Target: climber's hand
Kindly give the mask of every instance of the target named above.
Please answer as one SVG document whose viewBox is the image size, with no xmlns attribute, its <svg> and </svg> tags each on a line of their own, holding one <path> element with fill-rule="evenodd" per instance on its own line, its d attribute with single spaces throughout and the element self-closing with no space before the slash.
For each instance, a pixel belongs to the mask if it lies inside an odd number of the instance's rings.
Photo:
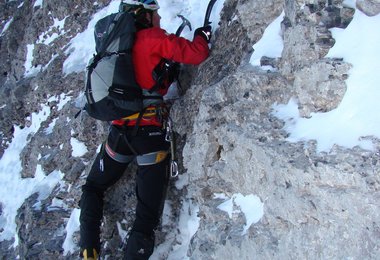
<svg viewBox="0 0 380 260">
<path fill-rule="evenodd" d="M 194 33 L 194 37 L 196 36 L 200 36 L 206 40 L 207 42 L 208 43 L 209 43 L 212 36 L 212 28 L 209 24 L 208 26 L 197 28 Z"/>
</svg>

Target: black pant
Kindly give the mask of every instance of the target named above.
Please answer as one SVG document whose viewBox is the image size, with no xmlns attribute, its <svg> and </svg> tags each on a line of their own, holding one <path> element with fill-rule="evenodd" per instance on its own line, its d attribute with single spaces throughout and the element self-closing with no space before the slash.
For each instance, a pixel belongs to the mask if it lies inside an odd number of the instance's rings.
<svg viewBox="0 0 380 260">
<path fill-rule="evenodd" d="M 100 152 L 97 156 L 85 183 L 82 187 L 82 195 L 80 203 L 81 211 L 80 220 L 81 248 L 94 248 L 100 253 L 100 226 L 103 215 L 103 199 L 105 191 L 119 180 L 129 164 L 127 163 L 120 163 L 114 160 L 105 152 Z M 159 223 L 162 213 L 169 177 L 168 178 L 169 156 L 160 163 L 146 166 L 138 166 L 136 185 L 137 201 L 135 221 L 131 230 L 146 234 L 148 236 L 152 236 L 155 229 Z M 170 144 L 165 139 L 165 133 L 161 128 L 153 126 L 144 127 L 140 127 L 136 135 L 132 135 L 133 129 L 129 128 L 122 130 L 120 127 L 112 126 L 108 138 L 108 143 L 113 150 L 120 154 L 133 156 L 130 146 L 138 154 L 145 154 L 158 151 L 169 150 Z M 103 172 L 100 166 L 100 160 L 103 160 Z M 125 134 L 129 145 L 122 135 Z"/>
</svg>

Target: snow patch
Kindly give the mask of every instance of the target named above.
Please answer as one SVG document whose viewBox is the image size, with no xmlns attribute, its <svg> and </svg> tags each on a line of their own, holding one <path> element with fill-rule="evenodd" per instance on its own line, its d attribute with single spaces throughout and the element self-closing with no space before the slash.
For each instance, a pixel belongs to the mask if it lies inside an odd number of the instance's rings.
<svg viewBox="0 0 380 260">
<path fill-rule="evenodd" d="M 234 194 L 231 198 L 220 204 L 217 208 L 221 210 L 226 212 L 232 220 L 234 214 L 238 214 L 242 213 L 245 215 L 246 223 L 243 229 L 242 235 L 245 235 L 250 226 L 258 222 L 262 217 L 264 213 L 264 205 L 261 201 L 260 198 L 252 194 L 245 196 L 239 193 L 238 194 Z M 215 196 L 215 198 L 226 198 L 221 194 Z"/>
<path fill-rule="evenodd" d="M 45 189 L 46 191 L 46 185 L 49 187 L 54 186 L 58 180 L 61 173 L 57 172 L 53 172 L 48 175 L 42 172 L 41 168 L 37 165 L 37 170 L 34 178 L 21 178 L 22 167 L 21 164 L 20 155 L 25 146 L 29 143 L 30 137 L 39 130 L 42 122 L 46 121 L 50 114 L 50 107 L 45 105 L 39 113 L 34 113 L 26 119 L 31 123 L 29 127 L 20 128 L 19 126 L 14 126 L 14 136 L 8 147 L 5 151 L 0 161 L 0 183 L 2 183 L 2 187 L 0 190 L 0 203 L 2 206 L 2 212 L 0 218 L 0 241 L 15 239 L 15 247 L 18 242 L 15 219 L 18 209 L 29 196 L 37 192 L 40 194 L 40 199 L 46 197 Z"/>
<path fill-rule="evenodd" d="M 88 151 L 87 147 L 84 143 L 80 141 L 75 138 L 71 137 L 70 142 L 70 143 L 72 147 L 72 156 L 75 157 L 81 157 L 85 155 Z"/>
<path fill-rule="evenodd" d="M 280 16 L 273 21 L 266 29 L 261 39 L 253 46 L 254 52 L 250 59 L 250 63 L 254 66 L 261 66 L 260 61 L 263 56 L 266 56 L 272 58 L 276 58 L 281 57 L 284 45 L 281 33 L 281 23 L 285 14 L 283 10 Z M 273 70 L 272 66 L 262 66 L 261 68 L 265 70 Z"/>
<path fill-rule="evenodd" d="M 121 240 L 121 241 L 125 241 L 126 238 L 128 234 L 128 231 L 123 229 L 121 223 L 119 222 L 115 223 L 117 224 L 118 233 Z"/>
<path fill-rule="evenodd" d="M 35 46 L 34 44 L 29 44 L 28 43 L 27 48 L 26 60 L 24 64 L 25 72 L 24 77 L 32 77 L 39 73 L 42 69 L 42 65 L 37 65 L 33 66 L 33 54 Z"/>
<path fill-rule="evenodd" d="M 13 17 L 8 21 L 7 21 L 2 30 L 0 34 L 0 37 L 3 36 L 8 29 L 12 22 L 13 22 L 14 18 Z"/>
<path fill-rule="evenodd" d="M 200 218 L 198 216 L 199 206 L 195 204 L 190 200 L 184 200 L 179 219 L 178 228 L 178 234 L 175 234 L 174 231 L 169 232 L 164 242 L 155 249 L 150 259 L 163 259 L 174 260 L 181 259 L 181 260 L 190 259 L 187 256 L 187 252 L 192 238 L 198 229 L 199 225 Z"/>
<path fill-rule="evenodd" d="M 45 134 L 49 135 L 49 134 L 53 133 L 53 130 L 55 126 L 58 119 L 59 118 L 57 118 L 53 119 L 53 120 L 45 130 L 44 129 Z"/>
<path fill-rule="evenodd" d="M 66 229 L 66 237 L 62 247 L 64 251 L 64 256 L 68 255 L 69 254 L 75 253 L 78 248 L 77 244 L 73 239 L 73 237 L 74 233 L 79 231 L 80 224 L 79 219 L 80 213 L 80 209 L 74 209 L 71 214 L 66 226 L 65 231 Z"/>
<path fill-rule="evenodd" d="M 36 44 L 43 44 L 48 45 L 51 43 L 60 36 L 64 34 L 65 34 L 64 28 L 65 20 L 66 20 L 68 16 L 67 16 L 61 20 L 57 19 L 58 18 L 53 18 L 54 23 L 49 28 L 46 32 L 44 32 L 39 36 L 37 41 Z"/>
<path fill-rule="evenodd" d="M 43 0 L 36 0 L 36 2 L 35 2 L 33 7 L 41 7 L 43 4 Z"/>
<path fill-rule="evenodd" d="M 346 81 L 347 85 L 347 91 L 341 102 L 337 108 L 326 113 L 312 113 L 310 118 L 301 118 L 299 114 L 296 99 L 290 100 L 287 105 L 281 105 L 275 104 L 273 107 L 273 115 L 285 121 L 285 130 L 290 133 L 287 141 L 296 142 L 300 141 L 317 140 L 317 152 L 329 152 L 335 144 L 348 148 L 359 146 L 364 149 L 373 151 L 375 146 L 371 140 L 372 137 L 380 138 L 380 117 L 376 115 L 380 108 L 380 79 L 378 76 L 380 69 L 380 44 L 380 34 L 377 33 L 380 26 L 380 15 L 369 17 L 364 14 L 359 10 L 356 10 L 352 21 L 346 29 L 330 29 L 336 41 L 335 45 L 332 47 L 326 57 L 331 58 L 342 58 L 353 66 L 349 73 L 349 77 Z"/>
</svg>

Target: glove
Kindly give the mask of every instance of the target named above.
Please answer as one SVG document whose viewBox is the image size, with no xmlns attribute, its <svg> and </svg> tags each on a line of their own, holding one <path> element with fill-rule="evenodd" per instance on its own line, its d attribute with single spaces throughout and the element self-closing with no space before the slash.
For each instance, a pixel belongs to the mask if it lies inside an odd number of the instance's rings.
<svg viewBox="0 0 380 260">
<path fill-rule="evenodd" d="M 210 25 L 207 26 L 198 28 L 197 28 L 194 33 L 194 39 L 196 36 L 200 36 L 208 42 L 206 43 L 209 43 L 212 36 L 212 29 Z"/>
</svg>

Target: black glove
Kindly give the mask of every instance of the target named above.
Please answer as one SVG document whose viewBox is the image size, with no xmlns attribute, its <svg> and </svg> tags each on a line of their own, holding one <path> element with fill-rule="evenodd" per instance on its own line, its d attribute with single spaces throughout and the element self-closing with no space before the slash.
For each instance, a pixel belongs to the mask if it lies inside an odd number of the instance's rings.
<svg viewBox="0 0 380 260">
<path fill-rule="evenodd" d="M 212 29 L 210 25 L 207 26 L 198 28 L 197 28 L 194 33 L 194 38 L 199 35 L 200 36 L 206 40 L 207 42 L 208 43 L 209 43 L 212 36 L 212 31 L 211 31 Z"/>
</svg>

